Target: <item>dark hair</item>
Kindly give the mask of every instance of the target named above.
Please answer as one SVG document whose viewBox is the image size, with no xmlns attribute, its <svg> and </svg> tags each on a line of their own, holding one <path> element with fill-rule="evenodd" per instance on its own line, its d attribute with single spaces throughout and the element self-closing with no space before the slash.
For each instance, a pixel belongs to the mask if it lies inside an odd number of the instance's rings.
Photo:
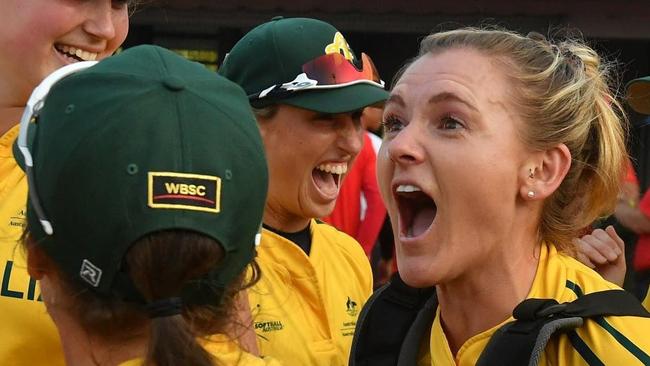
<svg viewBox="0 0 650 366">
<path fill-rule="evenodd" d="M 147 327 L 149 331 L 148 349 L 144 365 L 168 366 L 179 365 L 212 366 L 216 363 L 212 356 L 195 339 L 218 333 L 224 333 L 233 322 L 234 298 L 240 290 L 252 286 L 259 278 L 259 266 L 252 260 L 252 274 L 246 275 L 246 271 L 219 293 L 211 305 L 183 304 L 182 314 L 150 319 L 142 305 L 100 296 L 68 278 L 61 270 L 57 273 L 61 288 L 71 296 L 67 296 L 66 309 L 79 323 L 84 330 L 110 344 L 143 336 Z M 193 231 L 177 230 L 168 230 L 147 235 L 134 243 L 125 258 L 124 265 L 135 286 L 148 302 L 176 297 L 187 283 L 203 276 L 221 261 L 224 255 L 222 247 L 213 239 Z M 27 239 L 28 245 L 38 245 Z M 248 280 L 244 283 L 245 275 Z"/>
</svg>

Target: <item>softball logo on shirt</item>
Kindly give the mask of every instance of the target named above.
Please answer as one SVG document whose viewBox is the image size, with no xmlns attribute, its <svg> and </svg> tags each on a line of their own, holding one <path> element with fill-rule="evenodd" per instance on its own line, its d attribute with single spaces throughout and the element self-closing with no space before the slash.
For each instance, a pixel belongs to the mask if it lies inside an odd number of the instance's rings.
<svg viewBox="0 0 650 366">
<path fill-rule="evenodd" d="M 203 211 L 216 213 L 220 212 L 221 178 L 214 176 L 166 172 L 148 172 L 148 205 L 153 208 L 180 209 Z"/>
</svg>

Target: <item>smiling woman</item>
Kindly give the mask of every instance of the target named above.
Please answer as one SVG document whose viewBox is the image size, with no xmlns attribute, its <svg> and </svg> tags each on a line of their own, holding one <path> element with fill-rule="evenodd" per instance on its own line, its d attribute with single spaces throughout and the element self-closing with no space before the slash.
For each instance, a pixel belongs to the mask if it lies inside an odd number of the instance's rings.
<svg viewBox="0 0 650 366">
<path fill-rule="evenodd" d="M 0 329 L 0 358 L 3 364 L 20 365 L 63 365 L 63 357 L 56 331 L 44 308 L 36 281 L 28 276 L 24 257 L 21 251 L 16 249 L 25 224 L 25 205 L 27 193 L 27 184 L 24 173 L 15 163 L 12 146 L 18 134 L 18 123 L 28 98 L 35 87 L 50 73 L 63 66 L 83 60 L 100 60 L 109 56 L 122 44 L 128 31 L 129 9 L 136 2 L 126 1 L 94 0 L 87 1 L 73 0 L 2 0 L 0 4 L 0 98 L 0 270 L 2 289 L 0 293 L 0 321 L 3 325 Z"/>
<path fill-rule="evenodd" d="M 248 292 L 261 354 L 271 356 L 288 365 L 346 365 L 359 309 L 373 290 L 369 263 L 361 247 L 352 237 L 316 220 L 332 213 L 339 194 L 342 180 L 361 148 L 362 132 L 360 121 L 361 109 L 386 99 L 387 94 L 369 58 L 365 55 L 358 59 L 341 33 L 329 24 L 315 19 L 278 17 L 257 27 L 243 37 L 230 52 L 218 72 L 244 88 L 254 109 L 262 137 L 269 166 L 269 194 L 264 213 L 264 228 L 257 258 L 264 274 L 260 282 Z"/>
<path fill-rule="evenodd" d="M 624 144 L 625 119 L 608 87 L 610 70 L 595 52 L 578 40 L 567 39 L 555 44 L 536 34 L 525 36 L 502 30 L 461 29 L 431 35 L 422 41 L 420 56 L 403 71 L 384 109 L 385 140 L 378 158 L 378 180 L 394 228 L 399 272 L 405 284 L 421 289 L 435 286 L 438 306 L 431 309 L 430 337 L 422 340 L 428 350 L 420 365 L 475 365 L 496 329 L 511 320 L 514 307 L 526 298 L 549 298 L 561 303 L 595 292 L 617 288 L 570 256 L 574 251 L 570 240 L 584 227 L 613 208 L 626 155 Z M 650 319 L 609 316 L 585 320 L 576 330 L 552 338 L 538 360 L 540 364 L 566 365 L 650 363 Z"/>
</svg>

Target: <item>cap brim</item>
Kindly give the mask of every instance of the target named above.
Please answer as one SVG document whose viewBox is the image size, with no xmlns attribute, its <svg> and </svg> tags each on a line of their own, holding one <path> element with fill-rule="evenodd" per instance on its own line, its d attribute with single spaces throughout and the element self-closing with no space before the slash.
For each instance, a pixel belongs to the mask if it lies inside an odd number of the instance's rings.
<svg viewBox="0 0 650 366">
<path fill-rule="evenodd" d="M 19 167 L 25 172 L 25 159 L 23 155 L 18 146 L 18 139 L 17 137 L 12 146 L 12 150 L 14 159 Z M 33 146 L 33 143 L 37 126 L 36 124 L 32 124 L 28 130 L 27 138 L 27 142 L 28 146 Z"/>
<path fill-rule="evenodd" d="M 650 76 L 632 80 L 627 85 L 627 102 L 633 110 L 641 114 L 650 115 Z"/>
<path fill-rule="evenodd" d="M 312 90 L 296 93 L 290 97 L 278 101 L 278 102 L 322 113 L 344 113 L 359 110 L 365 107 L 384 101 L 388 98 L 389 94 L 386 90 L 380 88 L 369 84 L 357 84 L 341 88 L 332 89 Z"/>
</svg>

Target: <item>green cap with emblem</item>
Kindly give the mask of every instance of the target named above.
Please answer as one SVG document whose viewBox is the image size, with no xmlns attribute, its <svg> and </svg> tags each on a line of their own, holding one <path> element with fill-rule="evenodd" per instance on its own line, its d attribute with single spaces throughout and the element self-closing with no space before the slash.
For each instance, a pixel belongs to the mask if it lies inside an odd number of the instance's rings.
<svg viewBox="0 0 650 366">
<path fill-rule="evenodd" d="M 254 107 L 261 107 L 275 103 L 286 104 L 323 113 L 341 113 L 355 111 L 387 99 L 388 94 L 370 58 L 363 53 L 360 58 L 354 53 L 341 33 L 331 25 L 319 20 L 307 18 L 289 18 L 277 17 L 270 21 L 258 26 L 244 36 L 227 55 L 218 73 L 240 85 L 245 91 Z"/>
<path fill-rule="evenodd" d="M 30 130 L 28 147 L 33 157 L 33 179 L 30 183 L 30 197 L 37 197 L 38 205 L 30 198 L 27 214 L 28 231 L 33 238 L 67 275 L 101 295 L 132 301 L 142 301 L 124 267 L 124 257 L 133 242 L 153 232 L 177 229 L 194 231 L 213 238 L 223 247 L 225 255 L 222 261 L 203 278 L 194 282 L 180 294 L 187 303 L 214 302 L 221 289 L 241 273 L 254 256 L 267 192 L 268 172 L 261 138 L 246 96 L 240 87 L 200 65 L 157 46 L 138 46 L 64 78 L 53 86 Z M 51 226 L 43 225 L 37 206 Z"/>
</svg>

